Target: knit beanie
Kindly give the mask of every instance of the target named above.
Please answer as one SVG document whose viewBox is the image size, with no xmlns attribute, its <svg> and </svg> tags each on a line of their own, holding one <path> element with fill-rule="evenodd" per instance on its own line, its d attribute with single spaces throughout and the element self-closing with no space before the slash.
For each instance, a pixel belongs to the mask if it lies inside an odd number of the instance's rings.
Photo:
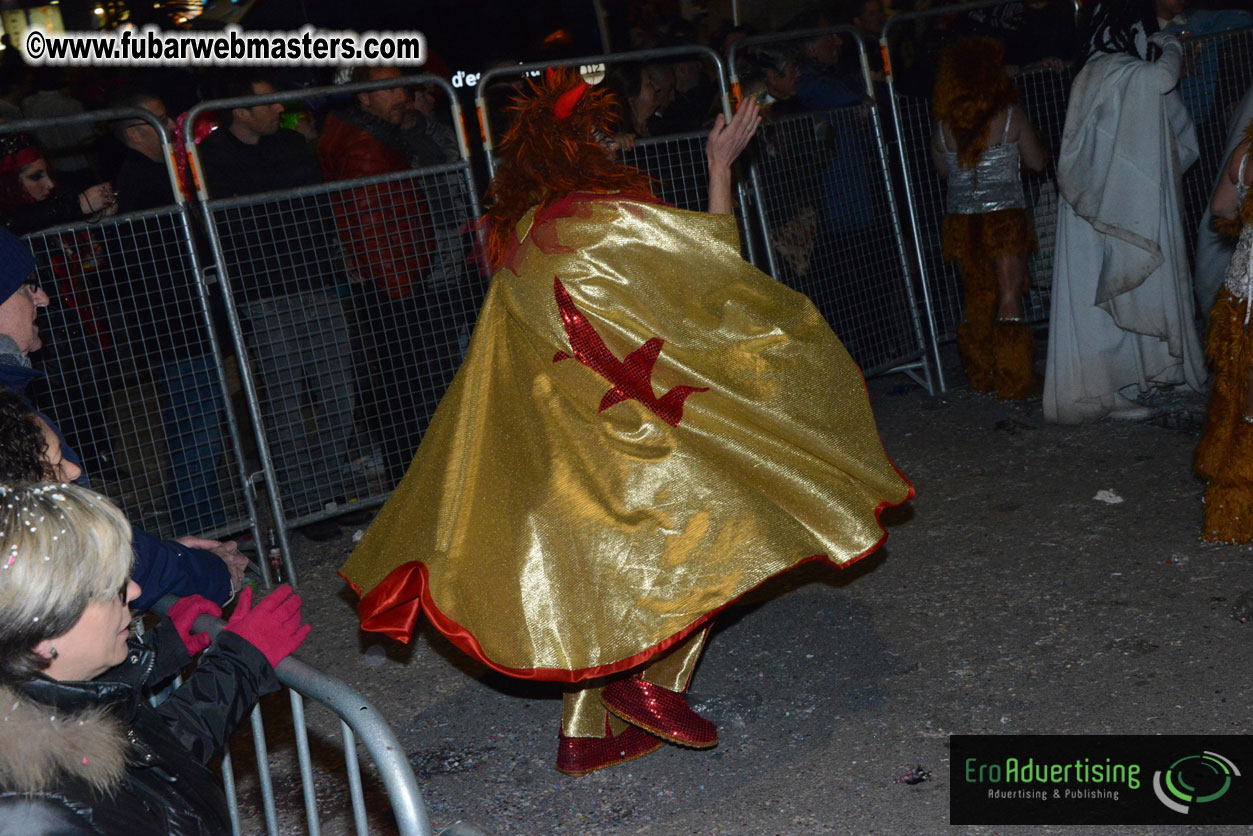
<svg viewBox="0 0 1253 836">
<path fill-rule="evenodd" d="M 5 302 L 29 280 L 36 267 L 34 256 L 26 244 L 6 229 L 0 226 L 0 305 Z"/>
</svg>

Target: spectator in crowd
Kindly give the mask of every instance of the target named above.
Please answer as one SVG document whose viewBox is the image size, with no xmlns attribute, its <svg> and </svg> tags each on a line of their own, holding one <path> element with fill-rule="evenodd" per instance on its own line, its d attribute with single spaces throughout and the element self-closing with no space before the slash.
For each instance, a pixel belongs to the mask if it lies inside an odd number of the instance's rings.
<svg viewBox="0 0 1253 836">
<path fill-rule="evenodd" d="M 821 207 L 813 186 L 815 179 L 820 176 L 815 166 L 828 160 L 818 158 L 803 132 L 765 129 L 757 135 L 757 161 L 779 187 L 770 208 L 770 243 L 777 255 L 782 271 L 778 278 L 791 286 L 798 286 L 810 273 L 818 240 Z M 743 51 L 743 71 L 741 83 L 744 98 L 753 98 L 759 103 L 764 120 L 768 123 L 801 110 L 797 98 L 800 70 L 792 44 L 774 45 L 751 46 Z M 832 308 L 820 297 L 817 304 L 829 313 Z M 846 331 L 838 322 L 831 325 L 845 335 Z"/>
<path fill-rule="evenodd" d="M 164 594 L 188 595 L 201 594 L 217 602 L 225 602 L 242 581 L 247 561 L 238 551 L 233 541 L 221 542 L 189 536 L 173 541 L 161 541 L 136 529 L 133 535 L 137 572 L 149 584 L 135 606 L 145 610 Z M 35 322 L 39 310 L 48 305 L 48 296 L 32 282 L 35 263 L 28 248 L 8 232 L 0 229 L 0 387 L 20 397 L 28 385 L 43 378 L 42 373 L 32 369 L 28 355 L 41 347 L 40 331 Z M 81 470 L 81 459 L 47 415 L 35 413 L 41 423 L 56 441 L 47 438 L 46 468 L 53 469 L 63 460 L 61 475 L 72 475 L 73 466 L 80 470 L 73 481 L 89 487 L 88 475 Z M 23 480 L 37 479 L 47 474 L 10 470 L 11 475 Z"/>
<path fill-rule="evenodd" d="M 965 291 L 964 320 L 957 326 L 958 348 L 971 390 L 996 392 L 1002 400 L 1022 399 L 1039 394 L 1040 380 L 1034 369 L 1035 348 L 1032 328 L 1023 320 L 1022 299 L 1029 289 L 1027 257 L 1037 244 L 1033 222 L 1027 209 L 1019 169 L 1043 170 L 1048 156 L 1023 108 L 1017 104 L 1018 92 L 1002 67 L 1003 44 L 989 38 L 966 38 L 948 47 L 941 56 L 931 111 L 936 122 L 931 143 L 932 162 L 948 183 L 948 197 L 942 237 L 945 259 L 958 262 Z"/>
<path fill-rule="evenodd" d="M 0 206 L 5 226 L 17 234 L 25 234 L 56 225 L 91 219 L 96 220 L 116 213 L 117 207 L 112 186 L 109 182 L 99 183 L 77 192 L 58 189 L 47 154 L 29 134 L 19 133 L 0 134 Z"/>
<path fill-rule="evenodd" d="M 27 68 L 24 60 L 18 49 L 12 42 L 8 34 L 0 34 L 0 76 L 13 83 L 20 78 Z M 9 118 L 4 109 L 0 107 L 0 117 Z"/>
<path fill-rule="evenodd" d="M 705 66 L 699 57 L 677 61 L 672 64 L 674 79 L 674 94 L 672 102 L 657 117 L 656 126 L 659 133 L 679 133 L 706 128 L 714 118 L 718 103 L 717 87 L 705 72 Z"/>
<path fill-rule="evenodd" d="M 344 469 L 353 428 L 354 380 L 350 334 L 339 289 L 348 282 L 328 200 L 321 196 L 265 200 L 213 213 L 226 263 L 221 266 L 248 331 L 248 343 L 267 398 L 266 437 L 286 512 L 293 518 L 309 515 L 348 500 Z M 323 181 L 316 158 L 302 135 L 279 127 L 284 106 L 274 103 L 219 109 L 220 128 L 202 141 L 199 152 L 209 198 L 216 200 L 317 185 Z M 222 73 L 215 90 L 216 99 L 275 94 L 275 87 L 255 70 Z M 339 535 L 339 527 L 333 520 L 305 524 L 301 531 L 313 540 L 325 540 Z M 305 419 L 306 406 L 312 412 L 316 429 Z"/>
<path fill-rule="evenodd" d="M 96 138 L 95 130 L 90 123 L 42 128 L 36 131 L 36 139 L 40 147 L 45 149 L 55 169 L 73 183 L 80 185 L 91 182 L 90 162 L 87 155 L 93 151 Z M 69 90 L 64 71 L 60 67 L 42 66 L 35 73 L 36 92 L 22 100 L 23 118 L 34 120 L 45 120 L 82 114 L 85 107 Z"/>
<path fill-rule="evenodd" d="M 124 149 L 121 165 L 115 180 L 119 210 L 123 212 L 139 211 L 172 205 L 175 201 L 166 166 L 161 138 L 151 125 L 141 120 L 124 120 L 113 123 L 111 133 Z M 167 131 L 174 131 L 174 123 L 161 99 L 148 91 L 136 88 L 128 88 L 117 93 L 110 101 L 110 107 L 116 109 L 143 109 L 151 112 Z"/>
<path fill-rule="evenodd" d="M 456 334 L 461 322 L 449 322 L 448 316 L 460 316 L 455 294 L 461 272 L 453 267 L 458 260 L 448 229 L 462 226 L 462 207 L 445 199 L 434 205 L 426 200 L 425 189 L 442 186 L 446 180 L 408 178 L 351 188 L 336 196 L 335 208 L 340 236 L 361 282 L 356 298 L 364 348 L 375 376 L 365 393 L 365 411 L 382 446 L 387 474 L 394 482 L 402 478 L 439 399 L 455 371 L 457 360 Z M 379 176 L 451 162 L 459 155 L 454 136 L 442 126 L 411 107 L 411 94 L 402 86 L 357 93 L 350 108 L 328 115 L 318 146 L 318 157 L 327 182 Z M 350 78 L 357 83 L 399 78 L 403 73 L 394 66 L 357 67 Z"/>
<path fill-rule="evenodd" d="M 1174 36 L 1158 32 L 1152 0 L 1101 0 L 1094 9 L 1089 41 L 1093 53 L 1073 84 L 1058 165 L 1059 204 L 1044 405 L 1045 420 L 1074 424 L 1106 417 L 1130 419 L 1146 418 L 1152 411 L 1134 399 L 1157 388 L 1182 384 L 1201 392 L 1206 376 L 1194 315 L 1181 212 L 1180 176 L 1198 157 L 1196 134 L 1176 87 L 1183 64 L 1183 48 Z"/>
<path fill-rule="evenodd" d="M 172 217 L 161 217 L 145 222 L 145 254 L 129 251 L 114 252 L 113 290 L 126 314 L 128 329 L 161 388 L 162 421 L 167 453 L 166 500 L 174 530 L 208 531 L 224 523 L 226 515 L 218 482 L 218 463 L 224 451 L 224 403 L 192 267 L 184 256 L 183 230 Z M 175 204 L 160 136 L 150 124 L 137 118 L 115 122 L 110 130 L 125 150 L 117 177 L 119 207 L 127 212 L 155 209 Z M 148 91 L 132 88 L 119 92 L 112 101 L 113 107 L 149 110 L 169 131 L 175 127 L 162 100 Z"/>
<path fill-rule="evenodd" d="M 877 44 L 882 35 L 883 29 L 887 19 L 883 0 L 855 0 L 851 5 L 849 11 L 849 21 L 859 37 L 865 41 L 869 52 Z"/>
<path fill-rule="evenodd" d="M 225 836 L 231 832 L 230 816 L 220 780 L 209 767 L 260 696 L 280 688 L 273 667 L 298 647 L 311 629 L 301 621 L 300 598 L 284 585 L 253 606 L 251 588 L 245 588 L 227 624 L 212 643 L 207 634 L 191 632 L 200 614 L 221 615 L 220 608 L 202 598 L 185 598 L 173 605 L 166 620 L 139 639 L 131 636 L 129 606 L 141 592 L 130 576 L 132 557 L 130 526 L 120 511 L 102 496 L 75 485 L 0 485 L 4 569 L 0 581 L 0 830 L 12 836 L 174 834 Z M 156 708 L 146 699 L 154 688 L 171 679 L 203 650 L 197 669 Z"/>
<path fill-rule="evenodd" d="M 745 69 L 741 75 L 743 94 L 757 99 L 765 119 L 798 111 L 800 107 L 796 100 L 801 76 L 800 66 L 795 51 L 786 46 L 764 45 L 748 47 L 744 54 Z"/>
<path fill-rule="evenodd" d="M 28 92 L 29 71 L 14 47 L 0 53 L 6 61 L 17 58 L 16 67 L 10 64 L 8 69 L 0 69 L 0 119 L 7 121 L 15 121 L 24 119 L 20 104 Z"/>
<path fill-rule="evenodd" d="M 673 99 L 654 120 L 656 133 L 667 134 L 706 129 L 711 125 L 718 107 L 718 90 L 709 72 L 713 69 L 712 65 L 706 65 L 699 55 L 694 54 L 689 57 L 679 59 L 668 63 L 673 72 Z M 682 17 L 670 22 L 668 45 L 674 47 L 691 47 L 698 43 L 694 25 Z"/>
<path fill-rule="evenodd" d="M 631 135 L 632 139 L 651 136 L 665 123 L 659 116 L 675 99 L 675 72 L 671 65 L 658 63 L 642 64 L 635 62 L 625 62 L 610 66 L 606 82 L 617 95 L 622 105 L 621 117 L 615 133 L 619 135 Z"/>
<path fill-rule="evenodd" d="M 847 23 L 853 27 L 856 37 L 860 39 L 865 50 L 873 81 L 884 82 L 883 60 L 880 48 L 880 39 L 887 19 L 883 0 L 850 0 L 845 7 L 841 22 Z M 842 69 L 849 74 L 860 72 L 858 50 L 849 44 L 842 52 L 840 64 Z"/>
<path fill-rule="evenodd" d="M 798 64 L 800 76 L 797 82 L 797 102 L 806 111 L 825 111 L 860 103 L 866 99 L 865 85 L 859 66 L 847 72 L 841 65 L 840 58 L 842 45 L 840 37 L 832 32 L 805 39 L 800 42 Z M 811 12 L 794 17 L 785 28 L 794 31 L 832 27 L 833 23 L 829 17 L 820 12 Z"/>
<path fill-rule="evenodd" d="M 65 428 L 97 474 L 119 476 L 107 431 L 99 422 L 111 394 L 110 377 L 116 370 L 116 356 L 105 306 L 106 265 L 99 235 L 88 229 L 39 237 L 38 250 L 56 281 L 45 334 L 46 350 L 38 357 L 40 368 L 58 383 L 55 396 L 42 385 L 29 393 L 42 407 L 61 414 Z M 0 134 L 0 221 L 18 235 L 36 232 L 54 226 L 98 219 L 117 213 L 116 198 L 110 182 L 99 183 L 80 192 L 59 189 L 46 155 L 29 134 Z"/>
</svg>

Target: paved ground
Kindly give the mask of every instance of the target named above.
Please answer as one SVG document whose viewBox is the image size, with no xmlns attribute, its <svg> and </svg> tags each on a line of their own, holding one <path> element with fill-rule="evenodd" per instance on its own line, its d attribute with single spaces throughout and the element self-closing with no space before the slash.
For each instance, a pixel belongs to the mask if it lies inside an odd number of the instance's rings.
<svg viewBox="0 0 1253 836">
<path fill-rule="evenodd" d="M 721 744 L 712 751 L 666 748 L 641 760 L 575 780 L 553 771 L 560 696 L 555 688 L 517 683 L 478 668 L 428 628 L 410 646 L 384 645 L 356 630 L 351 597 L 333 571 L 352 548 L 349 539 L 316 546 L 299 540 L 308 610 L 317 627 L 303 656 L 361 691 L 388 715 L 415 767 L 437 831 L 461 820 L 489 834 L 857 834 L 1174 833 L 1180 828 L 950 827 L 948 735 L 958 733 L 1247 733 L 1250 713 L 1251 625 L 1232 616 L 1247 613 L 1253 580 L 1250 548 L 1205 546 L 1198 538 L 1201 486 L 1190 473 L 1198 398 L 1167 399 L 1168 413 L 1155 424 L 1045 425 L 1038 401 L 1017 406 L 959 392 L 933 399 L 901 376 L 871 381 L 871 396 L 887 451 L 917 487 L 918 499 L 886 519 L 891 535 L 885 549 L 843 573 L 814 567 L 779 580 L 719 621 L 693 685 L 693 705 L 720 725 Z M 337 807 L 338 765 L 314 742 L 328 811 Z M 316 710 L 310 720 L 332 744 L 339 732 Z M 897 781 L 920 765 L 932 778 L 914 785 Z M 344 816 L 332 813 L 323 832 L 340 832 Z M 385 804 L 374 798 L 374 818 L 385 826 Z M 295 807 L 290 790 L 280 798 L 287 815 Z M 1206 834 L 1250 831 L 1212 826 Z"/>
</svg>

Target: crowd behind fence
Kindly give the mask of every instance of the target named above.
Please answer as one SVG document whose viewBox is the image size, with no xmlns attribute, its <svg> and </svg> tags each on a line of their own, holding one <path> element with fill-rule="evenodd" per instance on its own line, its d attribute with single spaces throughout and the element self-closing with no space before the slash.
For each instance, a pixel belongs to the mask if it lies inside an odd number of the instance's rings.
<svg viewBox="0 0 1253 836">
<path fill-rule="evenodd" d="M 259 549 L 266 538 L 254 495 L 263 487 L 286 580 L 298 580 L 289 539 L 293 529 L 382 502 L 400 480 L 462 356 L 487 284 L 475 258 L 480 196 L 456 95 L 447 83 L 432 75 L 305 91 L 307 96 L 367 93 L 403 85 L 435 85 L 444 90 L 457 151 L 452 159 L 388 173 L 246 194 L 214 194 L 212 172 L 189 130 L 186 147 L 195 176 L 198 212 L 187 202 L 167 125 L 145 110 L 107 111 L 43 123 L 0 123 L 0 135 L 49 126 L 140 120 L 158 134 L 171 191 L 170 205 L 44 229 L 27 235 L 51 302 L 44 325 L 47 347 L 33 358 L 48 379 L 30 390 L 32 401 L 63 428 L 95 481 L 139 526 L 165 537 L 187 534 L 224 535 L 250 529 Z M 884 31 L 885 84 L 876 79 L 861 40 L 844 28 L 783 33 L 737 43 L 727 66 L 710 50 L 692 47 L 585 58 L 570 62 L 591 71 L 627 62 L 698 60 L 717 78 L 715 109 L 726 115 L 745 89 L 734 61 L 738 49 L 798 44 L 837 33 L 859 51 L 852 99 L 768 118 L 740 171 L 738 213 L 746 257 L 780 281 L 810 296 L 867 374 L 904 370 L 935 392 L 945 388 L 938 353 L 961 319 L 961 281 L 939 252 L 944 188 L 928 157 L 933 127 L 928 98 L 895 83 L 895 29 L 955 12 L 941 9 L 895 16 Z M 1185 75 L 1179 87 L 1198 130 L 1202 159 L 1184 177 L 1185 226 L 1193 237 L 1221 164 L 1232 108 L 1253 83 L 1253 28 L 1186 39 Z M 703 209 L 708 181 L 702 131 L 685 130 L 640 139 L 623 157 L 656 177 L 658 197 L 683 208 Z M 1036 323 L 1047 320 L 1058 198 L 1053 167 L 1024 179 L 1039 241 L 1027 314 Z M 1054 158 L 1059 150 L 1072 74 L 1037 68 L 1017 76 L 1023 106 Z M 525 65 L 484 73 L 476 102 L 489 169 L 504 114 L 490 93 L 494 82 L 513 82 L 545 65 Z M 288 93 L 203 102 L 187 116 L 281 101 Z M 357 774 L 351 727 L 360 731 L 358 707 L 342 710 L 349 776 Z M 418 797 L 416 811 L 400 811 L 403 832 L 428 832 Z M 385 782 L 413 780 L 407 766 L 383 767 Z M 262 772 L 267 762 L 259 715 L 253 722 Z M 310 788 L 307 741 L 297 734 L 302 772 Z M 274 833 L 273 793 L 263 789 L 265 820 Z M 363 823 L 359 780 L 352 778 L 354 818 Z M 324 699 L 309 676 L 292 687 Z M 216 326 L 219 308 L 227 321 L 225 346 Z M 316 799 L 306 796 L 316 834 Z M 388 281 L 400 265 L 408 282 Z M 267 583 L 272 580 L 266 560 L 257 561 Z"/>
</svg>

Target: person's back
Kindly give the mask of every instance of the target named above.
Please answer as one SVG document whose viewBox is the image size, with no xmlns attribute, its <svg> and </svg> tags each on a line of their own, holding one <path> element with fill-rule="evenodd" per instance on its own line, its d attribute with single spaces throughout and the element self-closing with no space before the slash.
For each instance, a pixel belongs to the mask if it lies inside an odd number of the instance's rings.
<svg viewBox="0 0 1253 836">
<path fill-rule="evenodd" d="M 963 320 L 957 327 L 958 347 L 971 390 L 996 392 L 1001 399 L 1021 399 L 1035 395 L 1040 383 L 1034 369 L 1034 343 L 1030 326 L 1023 321 L 1022 299 L 1030 285 L 1025 258 L 1037 245 L 1020 178 L 1020 168 L 1043 169 L 1047 155 L 1024 111 L 1015 104 L 1018 94 L 1002 65 L 1003 45 L 989 38 L 966 38 L 941 52 L 931 111 L 936 123 L 930 148 L 932 161 L 940 175 L 947 178 L 948 197 L 942 232 L 944 256 L 959 265 L 965 292 Z"/>
<path fill-rule="evenodd" d="M 957 141 L 951 128 L 940 122 L 939 135 L 948 172 L 948 194 L 946 211 L 951 214 L 972 214 L 1013 208 L 1020 209 L 1026 206 L 1020 173 L 1022 166 L 1037 172 L 1043 168 L 1047 154 L 1030 124 L 1024 125 L 1025 115 L 1021 108 L 1011 105 L 1000 112 L 988 122 L 983 153 L 972 167 L 960 163 Z"/>
<path fill-rule="evenodd" d="M 1184 65 L 1184 48 L 1175 37 L 1158 32 L 1151 0 L 1101 0 L 1093 7 L 1089 58 L 1072 85 L 1057 167 L 1059 202 L 1048 354 L 1043 407 L 1046 421 L 1075 424 L 1107 417 L 1136 420 L 1152 417 L 1152 408 L 1135 400 L 1157 388 L 1183 385 L 1202 392 L 1207 374 L 1195 322 L 1182 217 L 1181 173 L 1199 157 L 1198 136 L 1176 87 Z"/>
</svg>

